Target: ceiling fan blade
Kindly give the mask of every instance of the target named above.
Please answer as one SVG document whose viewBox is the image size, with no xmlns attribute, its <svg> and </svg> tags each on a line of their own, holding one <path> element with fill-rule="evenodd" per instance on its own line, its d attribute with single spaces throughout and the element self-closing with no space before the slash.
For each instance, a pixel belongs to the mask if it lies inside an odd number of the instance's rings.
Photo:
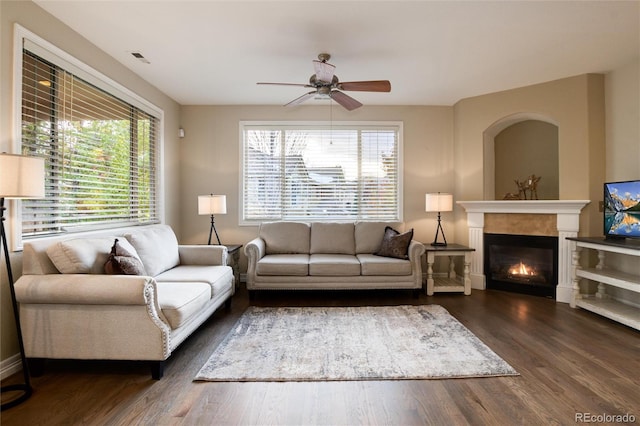
<svg viewBox="0 0 640 426">
<path fill-rule="evenodd" d="M 314 87 L 308 84 L 299 83 L 301 84 L 293 83 L 281 83 L 263 82 L 258 82 L 257 85 L 282 85 L 289 86 L 308 87 Z"/>
<path fill-rule="evenodd" d="M 311 91 L 299 97 L 284 105 L 285 106 L 294 106 L 299 104 L 314 96 L 317 92 L 318 91 Z"/>
<path fill-rule="evenodd" d="M 373 81 L 365 81 L 347 82 L 343 82 L 339 83 L 337 87 L 342 90 L 351 91 L 359 91 L 382 92 L 391 92 L 391 83 L 387 80 L 375 80 Z"/>
<path fill-rule="evenodd" d="M 326 83 L 331 83 L 334 75 L 335 66 L 326 62 L 321 61 L 317 60 L 313 60 L 316 79 Z"/>
<path fill-rule="evenodd" d="M 336 90 L 330 92 L 330 97 L 346 109 L 350 111 L 355 109 L 361 107 L 363 104 L 348 95 Z"/>
</svg>

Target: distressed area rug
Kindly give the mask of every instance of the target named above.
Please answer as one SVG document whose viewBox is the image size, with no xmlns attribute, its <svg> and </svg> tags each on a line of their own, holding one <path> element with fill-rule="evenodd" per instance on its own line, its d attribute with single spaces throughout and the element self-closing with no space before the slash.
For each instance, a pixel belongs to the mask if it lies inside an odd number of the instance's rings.
<svg viewBox="0 0 640 426">
<path fill-rule="evenodd" d="M 316 381 L 433 379 L 517 375 L 517 372 L 439 305 L 368 307 L 333 307 L 283 308 L 251 307 L 243 314 L 229 334 L 216 349 L 194 379 L 198 381 Z"/>
</svg>

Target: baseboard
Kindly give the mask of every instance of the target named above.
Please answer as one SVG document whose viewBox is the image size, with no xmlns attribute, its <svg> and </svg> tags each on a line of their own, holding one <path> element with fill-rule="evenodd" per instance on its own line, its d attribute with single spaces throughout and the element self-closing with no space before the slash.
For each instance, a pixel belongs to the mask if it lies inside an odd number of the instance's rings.
<svg viewBox="0 0 640 426">
<path fill-rule="evenodd" d="M 19 353 L 18 353 L 4 360 L 0 361 L 0 380 L 4 380 L 10 376 L 21 371 L 22 369 L 21 361 L 21 357 Z"/>
</svg>

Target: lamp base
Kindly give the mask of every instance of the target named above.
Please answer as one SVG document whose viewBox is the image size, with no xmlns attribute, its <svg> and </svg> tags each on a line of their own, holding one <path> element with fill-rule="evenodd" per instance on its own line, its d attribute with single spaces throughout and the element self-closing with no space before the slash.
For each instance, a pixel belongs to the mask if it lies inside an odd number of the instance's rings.
<svg viewBox="0 0 640 426">
<path fill-rule="evenodd" d="M 16 384 L 12 385 L 2 386 L 1 391 L 4 395 L 5 392 L 23 392 L 20 395 L 1 405 L 1 411 L 11 408 L 18 405 L 22 403 L 31 397 L 32 393 L 32 387 L 28 384 Z M 27 368 L 24 365 L 23 368 Z"/>
<path fill-rule="evenodd" d="M 13 310 L 16 329 L 21 358 L 24 383 L 4 386 L 0 389 L 2 393 L 9 392 L 22 392 L 22 394 L 1 405 L 0 411 L 16 406 L 29 399 L 32 393 L 32 388 L 30 382 L 29 373 L 24 348 L 23 339 L 20 324 L 18 306 L 15 293 L 14 282 L 11 265 L 4 222 L 5 219 L 4 212 L 6 210 L 4 197 L 0 197 L 0 240 L 4 254 Z"/>
<path fill-rule="evenodd" d="M 438 212 L 437 225 L 437 229 L 435 237 L 433 243 L 431 243 L 431 246 L 447 246 L 447 243 L 443 228 L 442 229 L 441 221 L 441 217 L 440 212 Z M 443 240 L 443 242 L 438 242 L 438 236 L 441 232 Z"/>
</svg>

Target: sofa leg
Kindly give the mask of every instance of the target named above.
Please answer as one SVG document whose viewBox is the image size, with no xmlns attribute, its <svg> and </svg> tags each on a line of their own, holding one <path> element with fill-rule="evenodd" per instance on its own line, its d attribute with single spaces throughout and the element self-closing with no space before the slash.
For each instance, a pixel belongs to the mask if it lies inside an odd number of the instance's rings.
<svg viewBox="0 0 640 426">
<path fill-rule="evenodd" d="M 43 358 L 27 358 L 27 367 L 29 372 L 32 377 L 39 377 L 43 375 L 44 371 L 45 359 Z"/>
<path fill-rule="evenodd" d="M 164 361 L 154 361 L 152 362 L 151 363 L 151 371 L 152 379 L 155 380 L 159 380 L 163 377 L 164 371 Z"/>
<path fill-rule="evenodd" d="M 232 299 L 230 296 L 224 303 L 224 307 L 227 311 L 231 309 Z"/>
</svg>

